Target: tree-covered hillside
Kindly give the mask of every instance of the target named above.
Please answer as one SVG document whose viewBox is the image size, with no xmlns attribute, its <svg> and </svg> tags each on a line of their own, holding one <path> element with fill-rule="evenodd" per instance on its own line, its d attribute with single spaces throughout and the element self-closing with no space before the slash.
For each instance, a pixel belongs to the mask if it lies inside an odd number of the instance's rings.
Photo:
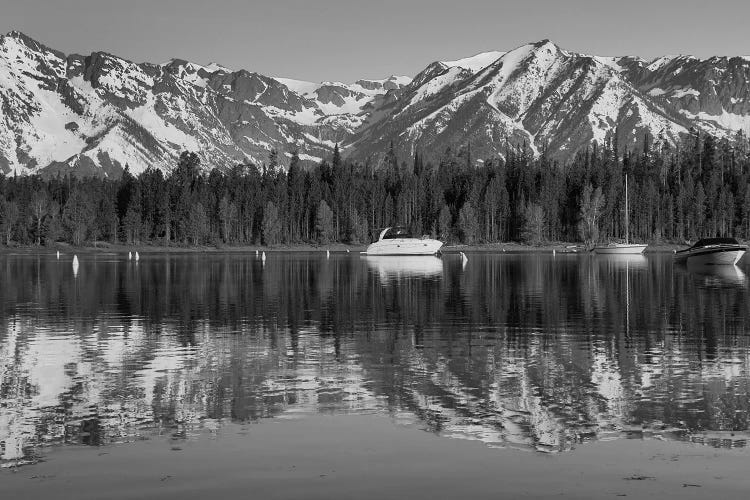
<svg viewBox="0 0 750 500">
<path fill-rule="evenodd" d="M 287 172 L 278 166 L 276 153 L 272 151 L 265 165 L 238 165 L 226 173 L 214 168 L 207 175 L 195 153 L 185 152 L 168 176 L 153 168 L 135 177 L 126 172 L 120 179 L 58 177 L 45 181 L 40 176 L 0 177 L 0 235 L 2 244 L 47 245 L 62 241 L 79 245 L 95 241 L 173 245 L 231 244 L 367 243 L 377 228 L 398 224 L 410 227 L 417 234 L 430 234 L 450 242 L 549 241 L 605 241 L 624 237 L 624 177 L 629 174 L 630 239 L 645 242 L 684 241 L 703 236 L 733 236 L 750 239 L 750 145 L 743 135 L 731 142 L 696 133 L 677 147 L 648 139 L 640 151 L 623 151 L 615 144 L 593 145 L 569 163 L 559 164 L 544 154 L 535 159 L 527 148 L 506 145 L 504 158 L 474 159 L 469 146 L 441 152 L 439 164 L 424 162 L 419 152 L 412 158 L 398 158 L 392 146 L 383 169 L 343 161 L 336 148 L 333 157 L 306 171 L 295 154 Z"/>
</svg>

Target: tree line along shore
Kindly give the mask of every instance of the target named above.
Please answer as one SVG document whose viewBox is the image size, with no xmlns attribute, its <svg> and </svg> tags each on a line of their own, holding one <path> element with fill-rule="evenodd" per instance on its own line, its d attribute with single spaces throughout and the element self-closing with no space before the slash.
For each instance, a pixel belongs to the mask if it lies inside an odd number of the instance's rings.
<svg viewBox="0 0 750 500">
<path fill-rule="evenodd" d="M 377 167 L 343 161 L 337 146 L 331 158 L 305 169 L 295 153 L 287 170 L 279 166 L 277 153 L 273 150 L 264 165 L 241 164 L 227 171 L 203 169 L 197 154 L 185 151 L 169 174 L 152 168 L 134 177 L 127 169 L 119 179 L 69 176 L 0 176 L 0 246 L 149 246 L 155 249 L 201 247 L 219 249 L 256 247 L 301 249 L 332 245 L 362 246 L 372 240 L 378 228 L 396 225 L 408 226 L 414 234 L 429 234 L 450 244 L 482 249 L 515 242 L 534 248 L 581 245 L 624 238 L 624 176 L 628 174 L 629 238 L 663 248 L 705 236 L 731 236 L 750 240 L 750 143 L 742 133 L 731 140 L 693 133 L 677 146 L 647 136 L 643 148 L 633 152 L 619 147 L 616 141 L 596 142 L 569 162 L 559 163 L 543 152 L 536 159 L 527 147 L 507 145 L 503 158 L 474 159 L 468 146 L 446 148 L 437 161 L 425 161 L 419 152 L 409 159 L 397 158 L 392 147 Z"/>
</svg>

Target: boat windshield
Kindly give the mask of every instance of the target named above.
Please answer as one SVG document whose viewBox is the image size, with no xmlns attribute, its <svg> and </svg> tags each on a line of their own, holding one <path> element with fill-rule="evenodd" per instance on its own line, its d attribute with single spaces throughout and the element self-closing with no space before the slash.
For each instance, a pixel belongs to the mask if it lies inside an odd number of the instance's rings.
<svg viewBox="0 0 750 500">
<path fill-rule="evenodd" d="M 738 245 L 739 243 L 736 239 L 732 238 L 703 238 L 698 241 L 693 247 L 703 247 L 713 245 Z"/>
<path fill-rule="evenodd" d="M 412 236 L 406 228 L 400 227 L 395 227 L 388 230 L 382 238 L 385 239 L 408 238 L 412 238 Z"/>
</svg>

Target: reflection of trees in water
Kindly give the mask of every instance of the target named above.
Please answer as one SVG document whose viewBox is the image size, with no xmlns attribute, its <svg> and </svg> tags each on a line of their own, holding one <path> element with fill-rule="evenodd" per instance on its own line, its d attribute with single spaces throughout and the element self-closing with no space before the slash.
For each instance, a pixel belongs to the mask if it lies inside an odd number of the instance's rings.
<svg viewBox="0 0 750 500">
<path fill-rule="evenodd" d="M 295 254 L 260 260 L 238 256 L 168 256 L 144 259 L 138 264 L 97 256 L 83 259 L 76 280 L 68 263 L 44 258 L 5 258 L 5 277 L 0 286 L 0 398 L 0 439 L 6 460 L 30 454 L 32 445 L 51 440 L 96 444 L 125 438 L 155 427 L 188 433 L 196 426 L 225 419 L 250 420 L 292 412 L 387 410 L 400 418 L 413 419 L 435 432 L 483 439 L 490 443 L 558 450 L 608 432 L 671 429 L 723 431 L 747 431 L 748 397 L 747 294 L 742 276 L 707 276 L 672 267 L 670 259 L 625 262 L 588 256 L 474 256 L 466 267 L 445 257 L 441 273 L 422 276 L 371 268 L 357 258 L 326 259 Z"/>
</svg>

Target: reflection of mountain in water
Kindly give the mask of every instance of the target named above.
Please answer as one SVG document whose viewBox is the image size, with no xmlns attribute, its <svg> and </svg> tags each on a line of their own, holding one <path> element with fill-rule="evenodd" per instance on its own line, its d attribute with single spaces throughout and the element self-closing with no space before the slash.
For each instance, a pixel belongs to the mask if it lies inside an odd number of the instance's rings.
<svg viewBox="0 0 750 500">
<path fill-rule="evenodd" d="M 0 448 L 5 461 L 32 456 L 37 445 L 52 442 L 99 443 L 128 439 L 160 428 L 186 436 L 193 428 L 218 426 L 223 420 L 247 420 L 300 413 L 381 411 L 444 435 L 480 439 L 495 446 L 516 446 L 563 451 L 576 443 L 612 433 L 669 433 L 690 436 L 710 431 L 709 440 L 733 431 L 732 445 L 739 445 L 747 428 L 749 367 L 747 289 L 697 287 L 692 274 L 674 270 L 670 258 L 650 258 L 644 263 L 622 263 L 589 256 L 474 256 L 470 266 L 440 266 L 441 272 L 393 282 L 390 273 L 357 256 L 324 260 L 292 255 L 261 261 L 240 256 L 190 256 L 143 259 L 138 265 L 124 261 L 81 259 L 78 278 L 73 279 L 71 265 L 46 258 L 4 257 L 4 278 L 0 286 Z"/>
</svg>

